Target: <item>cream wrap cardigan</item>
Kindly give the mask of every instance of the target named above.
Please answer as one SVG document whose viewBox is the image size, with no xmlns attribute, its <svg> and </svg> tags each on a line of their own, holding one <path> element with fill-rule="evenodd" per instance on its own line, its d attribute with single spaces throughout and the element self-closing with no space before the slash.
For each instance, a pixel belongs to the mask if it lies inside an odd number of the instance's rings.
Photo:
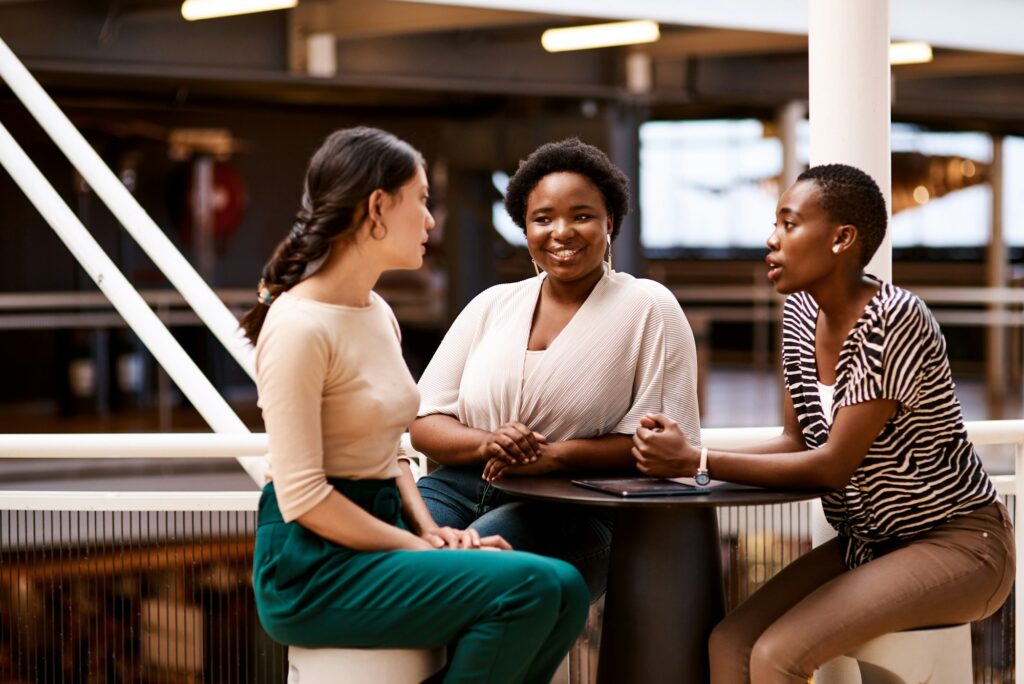
<svg viewBox="0 0 1024 684">
<path fill-rule="evenodd" d="M 527 345 L 542 278 L 491 287 L 472 300 L 454 322 L 418 383 L 421 396 L 419 415 L 447 414 L 469 427 L 490 431 L 516 419 L 552 441 L 597 437 L 608 434 L 633 434 L 645 413 L 662 412 L 677 421 L 692 444 L 700 445 L 696 351 L 692 331 L 675 297 L 661 284 L 619 272 L 603 276 L 582 306 L 532 367 L 529 377 L 523 378 Z"/>
</svg>

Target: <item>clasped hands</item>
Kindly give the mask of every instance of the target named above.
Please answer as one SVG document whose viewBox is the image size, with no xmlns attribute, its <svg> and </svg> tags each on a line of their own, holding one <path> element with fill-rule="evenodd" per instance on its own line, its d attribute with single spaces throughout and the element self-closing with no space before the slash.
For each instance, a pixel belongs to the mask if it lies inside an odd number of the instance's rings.
<svg viewBox="0 0 1024 684">
<path fill-rule="evenodd" d="M 636 462 L 636 467 L 646 475 L 669 478 L 694 476 L 700 460 L 700 451 L 689 443 L 676 421 L 662 414 L 648 414 L 641 419 L 641 423 L 633 437 L 634 444 L 631 453 Z"/>
<path fill-rule="evenodd" d="M 510 421 L 486 435 L 479 448 L 478 454 L 485 463 L 482 478 L 490 483 L 505 475 L 538 475 L 553 471 L 557 466 L 557 446 L 548 443 L 545 436 L 532 430 L 520 422 Z"/>
<path fill-rule="evenodd" d="M 496 551 L 512 549 L 511 545 L 502 537 L 498 535 L 493 535 L 482 538 L 477 531 L 470 528 L 462 530 L 449 527 L 435 527 L 420 533 L 420 538 L 424 540 L 434 549 L 470 549 Z"/>
</svg>

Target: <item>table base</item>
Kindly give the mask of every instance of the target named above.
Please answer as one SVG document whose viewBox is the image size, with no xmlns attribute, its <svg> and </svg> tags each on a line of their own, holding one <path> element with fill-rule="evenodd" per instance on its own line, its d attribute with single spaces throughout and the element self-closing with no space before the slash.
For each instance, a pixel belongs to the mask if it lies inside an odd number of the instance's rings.
<svg viewBox="0 0 1024 684">
<path fill-rule="evenodd" d="M 720 545 L 716 512 L 710 507 L 657 506 L 617 509 L 610 561 L 608 585 L 598 667 L 598 684 L 623 684 L 700 683 L 709 681 L 708 651 L 707 646 L 711 630 L 725 614 Z"/>
</svg>

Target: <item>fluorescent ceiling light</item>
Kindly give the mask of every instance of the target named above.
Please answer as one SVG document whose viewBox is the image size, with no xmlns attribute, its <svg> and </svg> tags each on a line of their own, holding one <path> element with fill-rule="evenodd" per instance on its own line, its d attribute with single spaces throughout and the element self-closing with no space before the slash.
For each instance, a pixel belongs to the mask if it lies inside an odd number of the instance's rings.
<svg viewBox="0 0 1024 684">
<path fill-rule="evenodd" d="M 655 42 L 660 38 L 659 24 L 649 20 L 638 20 L 552 29 L 544 32 L 541 39 L 542 45 L 547 52 L 557 52 Z"/>
<path fill-rule="evenodd" d="M 892 42 L 890 45 L 890 63 L 893 65 L 901 65 L 931 62 L 933 58 L 932 47 L 927 42 L 919 41 L 912 41 L 910 42 Z"/>
<path fill-rule="evenodd" d="M 298 0 L 185 0 L 181 7 L 181 14 L 187 20 L 191 21 L 244 14 L 275 10 L 294 8 L 298 4 Z"/>
</svg>

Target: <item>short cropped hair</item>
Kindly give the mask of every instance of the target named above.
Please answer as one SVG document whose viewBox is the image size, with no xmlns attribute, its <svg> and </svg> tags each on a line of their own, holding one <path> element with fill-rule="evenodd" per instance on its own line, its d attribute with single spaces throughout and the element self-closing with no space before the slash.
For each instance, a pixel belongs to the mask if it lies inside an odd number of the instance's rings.
<svg viewBox="0 0 1024 684">
<path fill-rule="evenodd" d="M 595 185 L 603 197 L 606 209 L 612 217 L 612 240 L 618 235 L 623 219 L 629 210 L 629 181 L 625 174 L 609 160 L 606 154 L 596 147 L 585 143 L 576 138 L 571 138 L 560 141 L 544 144 L 519 163 L 518 169 L 509 181 L 505 197 L 505 207 L 513 221 L 525 232 L 528 196 L 543 178 L 553 173 L 570 172 L 582 175 Z"/>
<path fill-rule="evenodd" d="M 800 174 L 797 181 L 814 181 L 819 189 L 819 201 L 823 209 L 830 218 L 840 225 L 848 224 L 857 227 L 863 247 L 860 256 L 861 266 L 866 265 L 878 249 L 886 233 L 888 219 L 885 199 L 878 185 L 868 174 L 857 168 L 842 164 L 828 164 L 813 167 Z"/>
</svg>

